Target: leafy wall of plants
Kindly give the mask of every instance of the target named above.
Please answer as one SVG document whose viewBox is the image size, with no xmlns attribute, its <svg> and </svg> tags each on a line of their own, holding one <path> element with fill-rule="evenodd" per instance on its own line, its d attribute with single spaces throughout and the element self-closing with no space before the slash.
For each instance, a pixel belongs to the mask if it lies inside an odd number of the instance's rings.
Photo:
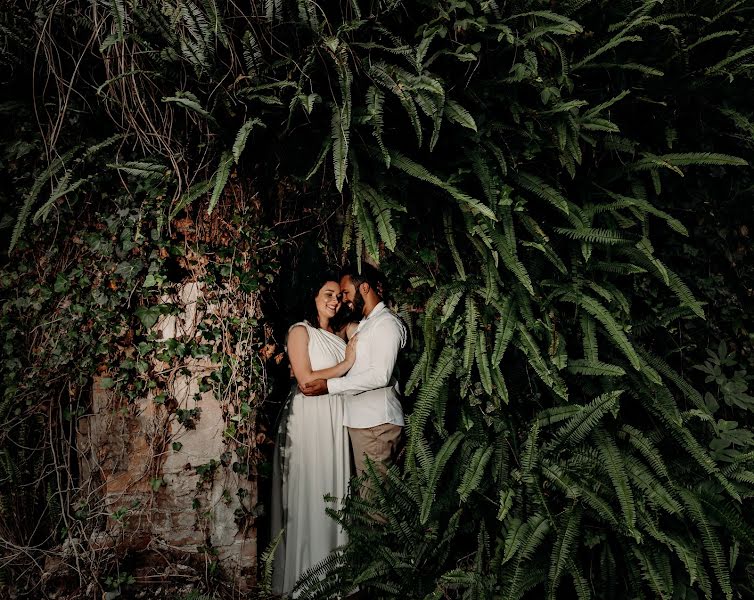
<svg viewBox="0 0 754 600">
<path fill-rule="evenodd" d="M 171 184 L 154 199 L 164 228 L 195 204 L 213 211 L 233 181 L 254 182 L 261 219 L 292 240 L 312 229 L 330 253 L 379 259 L 394 283 L 394 294 L 412 327 L 413 349 L 404 367 L 410 417 L 405 468 L 391 473 L 388 492 L 375 500 L 389 523 L 379 527 L 362 517 L 371 508 L 354 501 L 339 516 L 352 534 L 352 543 L 301 586 L 315 596 L 359 586 L 385 597 L 606 597 L 729 597 L 750 595 L 753 534 L 746 507 L 753 487 L 750 384 L 751 322 L 742 306 L 750 293 L 746 220 L 739 207 L 751 202 L 752 118 L 750 104 L 753 45 L 750 2 L 346 2 L 323 4 L 274 0 L 242 6 L 210 0 L 131 4 L 117 1 L 95 5 L 73 3 L 53 14 L 72 26 L 50 30 L 17 17 L 47 48 L 65 46 L 86 68 L 58 57 L 34 76 L 65 83 L 56 94 L 88 109 L 53 113 L 44 138 L 55 151 L 36 171 L 38 185 L 19 177 L 28 194 L 18 200 L 11 245 L 20 248 L 32 222 L 53 222 L 52 210 L 76 197 L 66 190 L 92 171 L 71 164 L 78 145 L 76 120 L 91 119 L 122 140 L 107 147 L 107 168 L 152 189 L 162 177 Z"/>
<path fill-rule="evenodd" d="M 228 193 L 215 211 L 221 218 L 209 219 L 201 212 L 172 222 L 173 231 L 159 229 L 160 216 L 153 203 L 162 188 L 158 185 L 132 199 L 121 195 L 116 210 L 82 215 L 62 208 L 57 227 L 29 233 L 0 272 L 3 300 L 1 322 L 3 331 L 2 472 L 0 491 L 4 582 L 34 595 L 53 591 L 59 582 L 40 579 L 41 572 L 61 576 L 44 560 L 61 552 L 71 566 L 80 565 L 77 578 L 69 572 L 63 586 L 88 588 L 92 582 L 113 593 L 134 582 L 120 551 L 90 546 L 117 522 L 138 522 L 137 516 L 153 510 L 137 501 L 110 507 L 104 503 L 102 473 L 85 468 L 77 437 L 82 421 L 91 418 L 92 382 L 110 393 L 126 416 L 133 414 L 136 400 L 150 399 L 164 429 L 151 435 L 154 466 L 145 476 L 154 495 L 167 485 L 158 466 L 167 453 L 193 450 L 172 434 L 195 427 L 202 417 L 201 408 L 174 394 L 174 380 L 184 376 L 199 378 L 198 392 L 210 392 L 223 409 L 225 452 L 189 467 L 199 476 L 193 504 L 197 526 L 210 516 L 207 493 L 215 478 L 232 471 L 242 480 L 256 479 L 266 435 L 258 428 L 258 414 L 266 394 L 265 363 L 274 347 L 261 316 L 261 299 L 279 271 L 275 250 L 259 252 L 273 241 L 273 234 L 239 207 L 238 199 Z M 185 311 L 177 296 L 186 282 L 197 282 L 202 290 L 195 310 L 201 315 L 197 335 L 164 338 L 159 330 L 166 317 Z M 234 520 L 240 532 L 250 529 L 261 509 L 243 486 L 226 490 L 224 501 L 239 500 Z M 209 580 L 223 573 L 208 528 L 201 550 Z M 198 376 L 194 371 L 196 359 L 207 365 Z M 233 224 L 233 219 L 244 221 L 243 229 Z M 87 190 L 81 193 L 96 198 L 96 192 Z"/>
</svg>

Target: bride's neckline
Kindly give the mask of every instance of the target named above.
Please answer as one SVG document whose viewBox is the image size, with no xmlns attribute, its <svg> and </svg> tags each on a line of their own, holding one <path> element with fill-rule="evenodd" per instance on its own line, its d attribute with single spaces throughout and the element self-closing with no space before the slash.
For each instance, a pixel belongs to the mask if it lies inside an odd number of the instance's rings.
<svg viewBox="0 0 754 600">
<path fill-rule="evenodd" d="M 309 328 L 317 330 L 327 334 L 337 339 L 341 342 L 345 344 L 346 344 L 346 341 L 342 338 L 333 332 L 327 330 L 321 327 L 316 328 L 311 325 L 312 324 L 306 323 L 307 324 Z"/>
</svg>

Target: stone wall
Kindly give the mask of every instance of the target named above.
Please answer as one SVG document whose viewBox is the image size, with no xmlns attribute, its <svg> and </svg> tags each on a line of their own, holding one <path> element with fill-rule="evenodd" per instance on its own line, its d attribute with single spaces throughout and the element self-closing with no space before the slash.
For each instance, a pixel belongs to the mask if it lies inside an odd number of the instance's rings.
<svg viewBox="0 0 754 600">
<path fill-rule="evenodd" d="M 252 468 L 248 473 L 230 468 L 231 462 L 238 460 L 234 435 L 228 435 L 228 423 L 239 411 L 237 403 L 214 390 L 200 390 L 200 380 L 218 367 L 207 358 L 186 357 L 179 366 L 156 362 L 151 366 L 166 376 L 169 402 L 156 402 L 151 394 L 134 402 L 126 402 L 101 384 L 101 379 L 95 380 L 91 414 L 81 419 L 77 430 L 81 477 L 101 500 L 106 517 L 98 534 L 100 542 L 124 550 L 148 552 L 178 551 L 217 564 L 244 586 L 255 580 L 257 554 L 256 529 L 252 515 L 257 502 L 257 487 Z M 178 304 L 179 314 L 162 316 L 153 328 L 159 342 L 172 339 L 188 340 L 201 335 L 197 326 L 209 314 L 224 316 L 256 309 L 233 301 L 211 305 L 203 300 L 203 285 L 192 280 L 181 285 L 174 296 L 163 298 L 163 302 Z M 251 457 L 254 452 L 254 431 L 245 431 L 245 457 Z M 251 360 L 243 355 L 244 348 L 224 348 L 239 360 Z M 177 414 L 190 415 L 180 422 Z"/>
</svg>

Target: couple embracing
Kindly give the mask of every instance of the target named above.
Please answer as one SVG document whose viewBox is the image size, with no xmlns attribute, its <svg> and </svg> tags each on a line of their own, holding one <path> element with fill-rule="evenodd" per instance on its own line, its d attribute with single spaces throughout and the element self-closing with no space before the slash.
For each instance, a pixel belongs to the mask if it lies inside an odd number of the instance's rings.
<svg viewBox="0 0 754 600">
<path fill-rule="evenodd" d="M 361 270 L 345 269 L 338 278 L 324 275 L 306 300 L 311 303 L 307 320 L 295 324 L 289 329 L 287 349 L 296 382 L 279 428 L 273 476 L 272 522 L 274 537 L 283 532 L 275 554 L 273 588 L 278 593 L 289 595 L 301 575 L 347 541 L 345 533 L 326 513 L 325 494 L 341 499 L 347 495 L 351 471 L 351 448 L 357 477 L 363 475 L 368 457 L 382 475 L 393 464 L 401 446 L 404 422 L 397 380 L 393 374 L 399 350 L 406 344 L 406 327 L 382 300 L 383 283 L 381 274 L 371 265 L 363 264 Z M 367 482 L 358 491 L 363 495 L 370 493 Z"/>
</svg>

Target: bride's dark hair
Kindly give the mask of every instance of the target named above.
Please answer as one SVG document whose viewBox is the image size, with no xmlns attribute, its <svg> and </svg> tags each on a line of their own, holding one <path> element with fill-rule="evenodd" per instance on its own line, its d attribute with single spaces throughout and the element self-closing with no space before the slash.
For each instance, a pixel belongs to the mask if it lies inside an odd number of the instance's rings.
<svg viewBox="0 0 754 600">
<path fill-rule="evenodd" d="M 307 278 L 306 295 L 303 299 L 303 306 L 302 315 L 305 321 L 314 328 L 320 328 L 319 319 L 315 300 L 319 292 L 326 283 L 332 281 L 338 283 L 339 278 L 336 272 L 329 270 L 323 270 Z M 333 330 L 337 330 L 341 327 L 336 327 L 336 325 L 343 326 L 337 322 L 338 313 L 331 323 Z"/>
</svg>

